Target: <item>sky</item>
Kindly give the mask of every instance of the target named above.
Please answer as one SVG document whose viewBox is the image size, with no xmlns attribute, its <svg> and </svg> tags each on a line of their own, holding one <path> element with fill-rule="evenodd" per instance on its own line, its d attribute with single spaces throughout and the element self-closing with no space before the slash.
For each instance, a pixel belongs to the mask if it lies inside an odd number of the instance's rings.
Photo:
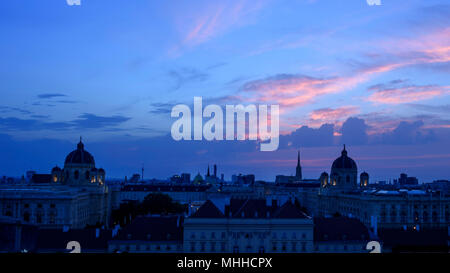
<svg viewBox="0 0 450 273">
<path fill-rule="evenodd" d="M 254 173 L 257 179 L 273 181 L 276 174 L 295 175 L 297 151 L 300 149 L 304 178 L 318 178 L 323 171 L 329 172 L 333 160 L 339 156 L 345 142 L 349 156 L 357 162 L 359 172 L 368 171 L 372 181 L 396 179 L 402 172 L 418 177 L 421 182 L 450 178 L 450 4 L 446 1 L 429 0 L 423 1 L 381 0 L 381 5 L 371 6 L 364 0 L 335 1 L 331 0 L 235 0 L 231 1 L 185 0 L 152 1 L 136 0 L 81 0 L 81 5 L 68 5 L 65 0 L 17 0 L 1 2 L 0 10 L 0 175 L 19 176 L 31 169 L 46 174 L 56 165 L 62 166 L 66 155 L 74 149 L 81 135 L 86 149 L 94 155 L 97 167 L 104 167 L 108 177 L 122 178 L 145 169 L 145 178 L 165 178 L 184 172 L 205 174 L 208 165 L 216 164 L 227 180 L 234 174 Z M 194 96 L 202 96 L 204 104 L 277 104 L 280 108 L 280 148 L 275 152 L 261 152 L 255 141 L 173 141 L 169 131 L 175 119 L 170 116 L 171 108 L 178 103 L 192 105 Z"/>
</svg>

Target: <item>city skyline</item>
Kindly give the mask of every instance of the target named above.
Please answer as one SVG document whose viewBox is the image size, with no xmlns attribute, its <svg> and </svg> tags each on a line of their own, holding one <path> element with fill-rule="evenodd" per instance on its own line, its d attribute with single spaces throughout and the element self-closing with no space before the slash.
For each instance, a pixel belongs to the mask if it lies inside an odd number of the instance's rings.
<svg viewBox="0 0 450 273">
<path fill-rule="evenodd" d="M 20 176 L 30 169 L 46 174 L 56 165 L 61 166 L 65 157 L 82 135 L 87 148 L 108 172 L 108 178 L 129 177 L 145 166 L 146 178 L 165 178 L 185 172 L 204 175 L 207 164 L 216 164 L 227 179 L 233 174 L 255 174 L 257 179 L 273 181 L 278 174 L 291 175 L 295 173 L 297 150 L 301 152 L 303 177 L 317 179 L 323 171 L 329 172 L 332 161 L 339 155 L 343 144 L 347 144 L 349 155 L 356 160 L 359 172 L 368 171 L 372 181 L 395 179 L 402 173 L 417 177 L 421 183 L 450 178 L 450 83 L 448 78 L 450 58 L 450 6 L 443 1 L 409 1 L 407 6 L 400 1 L 384 1 L 378 6 L 369 6 L 365 0 L 338 2 L 317 0 L 291 1 L 212 1 L 157 3 L 137 1 L 82 2 L 80 6 L 68 6 L 65 0 L 48 2 L 19 0 L 4 3 L 0 12 L 0 30 L 8 42 L 0 44 L 0 91 L 3 99 L 0 105 L 0 176 Z M 178 103 L 191 104 L 194 96 L 202 96 L 206 104 L 280 104 L 280 146 L 276 152 L 260 152 L 256 142 L 175 142 L 170 136 L 170 127 L 175 119 L 169 117 L 171 108 Z"/>
</svg>

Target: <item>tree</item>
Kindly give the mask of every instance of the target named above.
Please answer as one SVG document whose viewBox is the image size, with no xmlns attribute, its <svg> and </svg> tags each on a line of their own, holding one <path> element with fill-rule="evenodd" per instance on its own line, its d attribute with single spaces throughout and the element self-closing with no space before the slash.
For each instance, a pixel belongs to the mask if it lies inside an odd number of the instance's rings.
<svg viewBox="0 0 450 273">
<path fill-rule="evenodd" d="M 174 202 L 170 196 L 166 194 L 158 193 L 151 193 L 145 197 L 143 201 L 140 205 L 139 214 L 163 214 L 178 213 L 182 213 L 186 211 L 186 206 L 182 205 L 178 202 Z"/>
</svg>

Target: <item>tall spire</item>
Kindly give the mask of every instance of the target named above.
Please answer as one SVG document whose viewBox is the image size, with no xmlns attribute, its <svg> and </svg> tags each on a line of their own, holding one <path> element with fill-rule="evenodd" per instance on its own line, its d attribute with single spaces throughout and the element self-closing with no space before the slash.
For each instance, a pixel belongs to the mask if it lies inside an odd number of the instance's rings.
<svg viewBox="0 0 450 273">
<path fill-rule="evenodd" d="M 298 151 L 298 157 L 296 171 L 296 176 L 295 174 L 296 180 L 302 180 L 302 171 L 300 161 L 300 151 Z"/>
<path fill-rule="evenodd" d="M 80 141 L 77 145 L 77 149 L 79 150 L 83 150 L 84 148 L 84 144 L 82 142 L 82 138 L 80 135 Z"/>
<path fill-rule="evenodd" d="M 346 146 L 347 145 L 343 144 L 343 149 L 341 154 L 346 156 L 347 155 Z"/>
</svg>

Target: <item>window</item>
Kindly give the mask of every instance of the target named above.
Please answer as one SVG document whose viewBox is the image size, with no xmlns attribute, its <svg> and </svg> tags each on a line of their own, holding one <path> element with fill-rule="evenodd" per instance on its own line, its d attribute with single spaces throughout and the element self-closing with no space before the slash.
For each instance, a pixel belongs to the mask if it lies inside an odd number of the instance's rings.
<svg viewBox="0 0 450 273">
<path fill-rule="evenodd" d="M 234 246 L 233 249 L 233 253 L 239 253 L 239 247 L 238 246 Z"/>
<path fill-rule="evenodd" d="M 437 221 L 438 223 L 438 216 L 437 212 L 433 212 L 432 217 L 432 221 L 436 223 Z"/>
<path fill-rule="evenodd" d="M 301 245 L 302 243 L 302 252 L 306 252 L 306 242 L 302 242 Z"/>
<path fill-rule="evenodd" d="M 36 218 L 36 223 L 40 224 L 41 222 L 42 224 L 42 215 L 43 213 L 39 211 L 38 213 L 37 211 Z"/>
<path fill-rule="evenodd" d="M 423 214 L 423 222 L 428 222 L 429 218 L 428 220 L 428 214 L 429 213 L 425 212 Z"/>
<path fill-rule="evenodd" d="M 29 222 L 30 220 L 30 213 L 29 212 L 25 212 L 23 216 L 23 218 L 25 222 Z"/>
<path fill-rule="evenodd" d="M 74 178 L 77 179 L 79 178 L 79 172 L 77 169 L 74 173 Z"/>
</svg>

